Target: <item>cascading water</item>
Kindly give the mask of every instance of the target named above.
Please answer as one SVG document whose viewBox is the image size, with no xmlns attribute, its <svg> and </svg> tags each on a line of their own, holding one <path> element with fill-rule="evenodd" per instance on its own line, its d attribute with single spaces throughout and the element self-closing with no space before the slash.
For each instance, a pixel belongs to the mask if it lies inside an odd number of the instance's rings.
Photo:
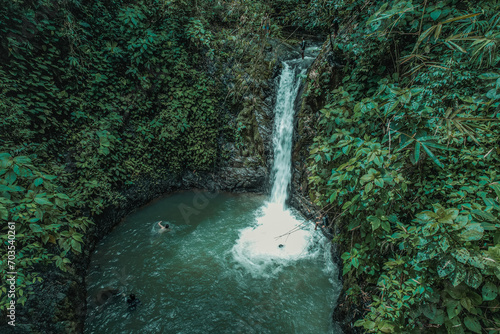
<svg viewBox="0 0 500 334">
<path fill-rule="evenodd" d="M 311 225 L 307 223 L 285 205 L 288 197 L 288 190 L 291 180 L 291 155 L 294 125 L 294 105 L 300 86 L 300 81 L 313 59 L 307 56 L 305 60 L 295 60 L 284 62 L 279 84 L 275 109 L 275 123 L 273 143 L 274 147 L 274 162 L 272 170 L 273 181 L 270 199 L 261 209 L 256 218 L 256 225 L 242 230 L 239 238 L 232 250 L 234 258 L 255 277 L 274 275 L 284 267 L 297 260 L 317 256 L 321 249 L 316 235 L 312 233 Z"/>
<path fill-rule="evenodd" d="M 274 178 L 270 202 L 284 206 L 288 195 L 288 189 L 291 179 L 291 155 L 293 132 L 294 110 L 294 104 L 300 85 L 300 79 L 297 72 L 300 68 L 296 65 L 284 62 L 277 97 L 275 112 L 275 126 L 273 142 L 274 146 L 274 163 L 272 171 Z M 303 74 L 307 69 L 302 69 L 299 74 Z"/>
</svg>

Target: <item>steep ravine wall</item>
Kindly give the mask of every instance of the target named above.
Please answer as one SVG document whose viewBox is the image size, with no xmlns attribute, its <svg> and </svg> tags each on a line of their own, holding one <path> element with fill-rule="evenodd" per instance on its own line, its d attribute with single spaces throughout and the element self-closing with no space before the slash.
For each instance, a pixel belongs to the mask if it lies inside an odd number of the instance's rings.
<svg viewBox="0 0 500 334">
<path fill-rule="evenodd" d="M 310 202 L 308 181 L 309 175 L 307 168 L 309 153 L 309 148 L 313 141 L 316 134 L 315 129 L 315 124 L 321 116 L 319 111 L 325 104 L 324 95 L 311 94 L 316 89 L 331 89 L 337 86 L 341 80 L 342 75 L 339 62 L 329 49 L 328 42 L 323 45 L 322 50 L 308 71 L 306 81 L 302 87 L 295 102 L 296 108 L 294 143 L 292 151 L 292 175 L 290 204 L 297 209 L 308 219 L 315 222 L 321 213 L 320 208 L 316 207 Z M 345 287 L 344 286 L 342 292 L 338 299 L 337 304 L 331 319 L 341 328 L 344 334 L 351 334 L 360 333 L 359 329 L 353 326 L 357 309 L 352 305 L 345 304 L 343 295 Z M 342 284 L 342 262 L 340 255 L 344 251 L 338 248 L 338 244 L 332 243 L 331 252 L 333 260 L 338 265 L 338 279 Z M 335 227 L 335 222 L 329 217 L 324 228 L 320 224 L 319 228 L 325 237 L 332 240 L 337 231 Z M 329 82 L 327 87 L 321 85 L 318 78 L 329 75 Z"/>
<path fill-rule="evenodd" d="M 225 150 L 225 158 L 220 158 L 212 172 L 187 171 L 179 175 L 168 174 L 158 179 L 143 177 L 135 180 L 134 184 L 122 190 L 122 194 L 125 199 L 120 205 L 106 208 L 102 214 L 93 218 L 94 224 L 85 236 L 82 254 L 71 259 L 72 263 L 70 272 L 62 272 L 54 266 L 38 268 L 34 268 L 43 277 L 43 282 L 34 284 L 34 295 L 30 297 L 24 306 L 18 306 L 16 312 L 16 327 L 9 326 L 5 323 L 0 324 L 0 333 L 29 333 L 44 334 L 83 333 L 87 304 L 87 297 L 85 281 L 86 270 L 90 262 L 90 257 L 97 243 L 106 235 L 126 216 L 138 208 L 166 194 L 181 190 L 196 189 L 204 189 L 209 191 L 252 192 L 264 193 L 268 191 L 269 177 L 269 168 L 272 164 L 273 107 L 275 102 L 277 81 L 281 68 L 281 61 L 298 55 L 290 53 L 290 47 L 270 39 L 265 56 L 267 64 L 275 65 L 266 73 L 267 77 L 259 82 L 258 96 L 246 96 L 247 99 L 257 98 L 260 102 L 258 108 L 254 108 L 248 118 L 254 120 L 255 126 L 252 130 L 252 137 L 258 137 L 261 141 L 260 150 L 248 153 L 236 147 L 235 143 L 225 142 L 221 139 L 220 146 Z M 233 117 L 233 123 L 237 123 L 238 111 Z"/>
</svg>

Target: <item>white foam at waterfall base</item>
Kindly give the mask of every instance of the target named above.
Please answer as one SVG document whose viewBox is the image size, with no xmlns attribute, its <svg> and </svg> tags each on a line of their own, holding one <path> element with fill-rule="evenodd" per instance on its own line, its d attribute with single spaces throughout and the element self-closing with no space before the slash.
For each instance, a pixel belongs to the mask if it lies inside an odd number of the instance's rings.
<svg viewBox="0 0 500 334">
<path fill-rule="evenodd" d="M 300 259 L 315 257 L 321 248 L 318 243 L 313 242 L 313 233 L 310 222 L 305 221 L 292 213 L 286 206 L 286 202 L 291 176 L 291 155 L 293 136 L 294 104 L 300 85 L 300 75 L 305 73 L 307 64 L 298 60 L 294 60 L 289 63 L 284 62 L 278 90 L 275 109 L 274 146 L 273 185 L 270 200 L 256 216 L 255 226 L 240 230 L 240 236 L 232 250 L 234 259 L 254 276 L 269 276 L 275 274 L 284 267 Z"/>
<path fill-rule="evenodd" d="M 267 203 L 256 217 L 256 225 L 242 230 L 238 239 L 232 250 L 234 259 L 250 273 L 255 277 L 267 277 L 275 274 L 284 267 L 300 259 L 315 257 L 320 250 L 320 245 L 315 240 L 310 223 L 307 223 L 295 215 L 288 209 L 284 209 L 283 205 L 276 203 Z"/>
</svg>

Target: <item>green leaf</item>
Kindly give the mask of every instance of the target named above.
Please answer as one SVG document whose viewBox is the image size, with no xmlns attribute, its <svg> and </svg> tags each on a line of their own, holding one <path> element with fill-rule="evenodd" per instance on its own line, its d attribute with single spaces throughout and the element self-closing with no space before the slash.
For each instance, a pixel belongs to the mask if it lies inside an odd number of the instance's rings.
<svg viewBox="0 0 500 334">
<path fill-rule="evenodd" d="M 369 182 L 370 183 L 366 183 L 365 188 L 365 193 L 368 194 L 373 188 L 373 183 Z"/>
<path fill-rule="evenodd" d="M 458 261 L 464 264 L 466 264 L 470 257 L 469 251 L 468 250 L 464 248 L 459 248 L 461 249 L 456 249 L 452 252 L 452 256 L 456 258 L 457 260 Z"/>
<path fill-rule="evenodd" d="M 494 80 L 500 78 L 500 74 L 494 73 L 486 73 L 479 75 L 479 78 L 483 80 Z"/>
<path fill-rule="evenodd" d="M 418 141 L 415 146 L 414 155 L 415 165 L 418 161 L 420 156 L 420 147 L 421 145 Z"/>
<path fill-rule="evenodd" d="M 395 327 L 393 324 L 387 321 L 380 321 L 378 325 L 378 330 L 383 333 L 394 333 Z"/>
<path fill-rule="evenodd" d="M 9 171 L 6 175 L 5 179 L 9 185 L 13 184 L 16 180 L 17 179 L 17 175 L 12 171 Z"/>
<path fill-rule="evenodd" d="M 475 270 L 471 271 L 468 272 L 465 281 L 465 283 L 469 286 L 475 289 L 479 288 L 479 287 L 481 284 L 483 279 L 481 274 L 476 268 Z"/>
<path fill-rule="evenodd" d="M 41 205 L 53 205 L 52 201 L 51 203 L 47 198 L 38 198 L 38 197 L 34 199 L 35 202 Z"/>
<path fill-rule="evenodd" d="M 391 231 L 390 225 L 389 221 L 385 220 L 384 219 L 381 223 L 382 228 L 387 232 L 390 233 Z"/>
<path fill-rule="evenodd" d="M 443 251 L 444 252 L 448 251 L 447 250 L 450 246 L 446 237 L 444 236 L 439 240 L 439 244 L 441 248 Z"/>
<path fill-rule="evenodd" d="M 329 202 L 332 203 L 334 202 L 337 197 L 338 193 L 338 192 L 335 191 L 333 194 L 332 193 L 329 199 Z"/>
<path fill-rule="evenodd" d="M 466 226 L 469 221 L 469 217 L 465 215 L 460 215 L 454 220 L 454 224 L 452 225 L 455 230 L 458 230 Z"/>
<path fill-rule="evenodd" d="M 12 191 L 12 187 L 11 186 L 1 185 L 0 186 L 0 192 L 10 192 Z"/>
<path fill-rule="evenodd" d="M 483 236 L 484 230 L 484 228 L 478 223 L 474 223 L 466 225 L 465 229 L 460 233 L 460 237 L 465 241 L 472 241 L 481 240 Z"/>
<path fill-rule="evenodd" d="M 71 246 L 77 253 L 81 253 L 81 244 L 76 240 L 72 239 L 71 242 Z"/>
<path fill-rule="evenodd" d="M 493 240 L 494 244 L 500 244 L 500 232 L 496 232 L 494 236 L 493 235 Z"/>
<path fill-rule="evenodd" d="M 39 186 L 43 183 L 43 179 L 40 177 L 36 179 L 35 178 L 34 184 L 35 186 Z"/>
<path fill-rule="evenodd" d="M 348 208 L 352 205 L 352 202 L 350 201 L 348 201 L 344 203 L 342 207 L 342 210 L 344 210 Z"/>
<path fill-rule="evenodd" d="M 8 210 L 3 206 L 5 205 L 0 204 L 0 220 L 8 220 L 8 216 L 9 216 Z"/>
<path fill-rule="evenodd" d="M 481 326 L 479 322 L 476 317 L 467 316 L 466 318 L 465 316 L 464 322 L 465 326 L 470 330 L 476 333 L 481 333 Z"/>
<path fill-rule="evenodd" d="M 5 169 L 9 168 L 12 164 L 13 163 L 12 156 L 8 153 L 0 153 L 0 168 Z"/>
<path fill-rule="evenodd" d="M 444 277 L 454 272 L 456 267 L 454 261 L 450 259 L 448 259 L 443 261 L 438 265 L 437 269 L 439 277 Z"/>
<path fill-rule="evenodd" d="M 355 322 L 355 326 L 358 327 L 363 326 L 365 330 L 366 329 L 374 329 L 376 325 L 376 323 L 372 321 L 364 319 L 360 319 Z"/>
<path fill-rule="evenodd" d="M 500 99 L 500 94 L 497 94 L 497 90 L 498 89 L 494 88 L 490 90 L 489 90 L 486 95 L 486 97 L 487 97 L 494 100 L 499 99 Z"/>
<path fill-rule="evenodd" d="M 437 233 L 439 229 L 439 224 L 436 222 L 432 221 L 428 223 L 422 228 L 422 232 L 425 237 L 431 236 Z"/>
<path fill-rule="evenodd" d="M 452 299 L 448 299 L 446 300 L 447 314 L 449 319 L 452 319 L 459 314 L 461 307 L 459 310 L 458 306 L 460 305 L 458 300 Z"/>
<path fill-rule="evenodd" d="M 30 158 L 29 158 L 25 156 L 18 156 L 13 159 L 14 163 L 19 164 L 29 164 L 31 162 Z"/>
<path fill-rule="evenodd" d="M 445 291 L 449 293 L 452 298 L 459 300 L 463 299 L 466 295 L 468 290 L 470 290 L 464 285 L 460 285 L 456 287 L 448 286 L 445 287 Z M 461 268 L 461 266 L 458 267 Z"/>
<path fill-rule="evenodd" d="M 471 299 L 467 297 L 463 297 L 465 298 L 460 299 L 460 303 L 466 310 L 471 311 L 473 307 Z"/>
<path fill-rule="evenodd" d="M 402 150 L 414 141 L 413 137 L 412 139 L 409 139 L 401 145 L 398 149 L 398 151 L 401 151 Z M 405 138 L 407 137 L 402 137 Z"/>
<path fill-rule="evenodd" d="M 492 184 L 490 185 L 489 185 L 495 192 L 497 196 L 498 200 L 500 200 L 500 184 Z"/>
<path fill-rule="evenodd" d="M 440 325 L 444 324 L 444 318 L 445 314 L 443 310 L 442 309 L 438 309 L 436 313 L 436 315 L 431 321 L 432 324 L 436 324 Z"/>
<path fill-rule="evenodd" d="M 435 21 L 437 21 L 442 12 L 440 9 L 437 9 L 435 10 L 430 14 L 431 18 Z"/>
<path fill-rule="evenodd" d="M 493 300 L 497 297 L 498 293 L 498 290 L 496 285 L 489 281 L 485 283 L 482 288 L 482 297 L 484 301 L 489 301 Z"/>
<path fill-rule="evenodd" d="M 384 184 L 384 180 L 381 178 L 376 179 L 374 181 L 375 185 L 381 188 L 383 188 Z"/>
<path fill-rule="evenodd" d="M 439 222 L 441 223 L 452 224 L 454 220 L 458 217 L 459 213 L 459 210 L 455 209 L 451 208 L 453 209 L 447 209 L 445 210 L 445 214 L 438 219 Z"/>
<path fill-rule="evenodd" d="M 497 229 L 497 227 L 498 223 L 497 225 L 485 222 L 481 222 L 481 225 L 485 231 L 496 231 Z"/>
<path fill-rule="evenodd" d="M 44 231 L 43 230 L 40 226 L 41 225 L 35 224 L 31 224 L 29 225 L 31 230 L 36 233 L 40 233 Z"/>
<path fill-rule="evenodd" d="M 435 164 L 441 167 L 442 168 L 444 168 L 444 166 L 430 150 L 427 146 L 422 143 L 422 145 L 424 149 L 429 156 Z"/>
<path fill-rule="evenodd" d="M 493 215 L 491 213 L 480 210 L 472 210 L 472 213 L 475 215 L 479 216 L 485 220 L 491 221 L 495 221 L 499 220 Z"/>
<path fill-rule="evenodd" d="M 56 195 L 58 198 L 65 199 L 69 200 L 71 198 L 67 195 L 62 193 L 57 193 Z"/>
<path fill-rule="evenodd" d="M 372 232 L 373 231 L 377 230 L 380 226 L 381 221 L 380 220 L 378 217 L 374 216 L 370 216 L 366 218 L 371 224 L 372 228 Z"/>
<path fill-rule="evenodd" d="M 23 296 L 19 298 L 17 302 L 24 306 L 27 300 L 26 296 Z"/>
<path fill-rule="evenodd" d="M 464 329 L 459 317 L 454 317 L 453 319 L 445 321 L 445 324 L 447 331 L 448 334 L 462 334 L 464 333 Z"/>
<path fill-rule="evenodd" d="M 432 320 L 433 319 L 435 318 L 437 311 L 436 305 L 434 304 L 426 304 L 423 309 L 423 312 L 426 317 Z"/>
<path fill-rule="evenodd" d="M 483 258 L 480 256 L 474 256 L 469 259 L 469 263 L 473 266 L 480 269 L 484 269 L 485 267 Z"/>
</svg>

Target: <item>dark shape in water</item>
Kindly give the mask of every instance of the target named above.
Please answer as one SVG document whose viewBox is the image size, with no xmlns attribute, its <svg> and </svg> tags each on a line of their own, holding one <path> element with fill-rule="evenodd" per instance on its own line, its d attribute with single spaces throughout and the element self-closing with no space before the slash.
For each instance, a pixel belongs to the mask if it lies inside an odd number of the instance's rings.
<svg viewBox="0 0 500 334">
<path fill-rule="evenodd" d="M 103 305 L 109 300 L 113 297 L 119 294 L 119 290 L 109 287 L 105 287 L 96 294 L 95 301 L 96 305 L 99 306 Z"/>
<path fill-rule="evenodd" d="M 131 311 L 135 310 L 137 306 L 140 302 L 140 300 L 136 298 L 135 294 L 130 294 L 128 300 L 127 298 L 128 308 Z"/>
</svg>

